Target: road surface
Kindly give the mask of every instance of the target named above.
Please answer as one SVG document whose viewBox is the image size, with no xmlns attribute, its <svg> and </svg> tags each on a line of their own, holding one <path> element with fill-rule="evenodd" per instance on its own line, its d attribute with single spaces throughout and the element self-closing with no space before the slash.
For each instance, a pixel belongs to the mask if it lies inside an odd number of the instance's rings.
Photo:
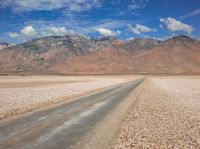
<svg viewBox="0 0 200 149">
<path fill-rule="evenodd" d="M 138 80 L 127 83 L 119 85 L 89 96 L 78 99 L 74 101 L 39 111 L 23 115 L 17 118 L 13 118 L 8 120 L 4 120 L 0 121 L 0 149 L 62 149 L 75 148 L 76 144 L 87 134 L 91 132 L 92 128 L 98 123 L 102 121 L 105 116 L 107 115 L 128 96 L 142 81 L 143 80 Z"/>
</svg>

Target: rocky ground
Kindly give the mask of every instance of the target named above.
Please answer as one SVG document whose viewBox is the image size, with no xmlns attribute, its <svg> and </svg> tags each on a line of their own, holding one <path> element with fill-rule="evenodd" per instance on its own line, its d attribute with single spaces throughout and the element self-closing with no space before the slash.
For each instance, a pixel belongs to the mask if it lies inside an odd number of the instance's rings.
<svg viewBox="0 0 200 149">
<path fill-rule="evenodd" d="M 121 127 L 121 131 L 116 144 L 115 149 L 138 149 L 140 148 L 149 149 L 200 149 L 200 79 L 196 77 L 196 78 L 171 77 L 165 78 L 154 78 L 156 77 L 146 80 L 141 90 L 141 93 L 138 98 L 136 102 L 131 109 L 129 114 Z"/>
<path fill-rule="evenodd" d="M 72 76 L 65 77 L 47 76 L 32 76 L 26 77 L 27 76 L 20 77 L 7 76 L 3 77 L 0 77 L 0 119 L 13 115 L 24 112 L 32 110 L 39 107 L 47 105 L 53 103 L 65 100 L 68 100 L 79 95 L 83 95 L 90 92 L 117 84 L 126 82 L 130 80 L 130 77 L 111 76 L 107 77 L 99 76 L 96 77 L 92 76 L 76 76 L 78 77 Z"/>
</svg>

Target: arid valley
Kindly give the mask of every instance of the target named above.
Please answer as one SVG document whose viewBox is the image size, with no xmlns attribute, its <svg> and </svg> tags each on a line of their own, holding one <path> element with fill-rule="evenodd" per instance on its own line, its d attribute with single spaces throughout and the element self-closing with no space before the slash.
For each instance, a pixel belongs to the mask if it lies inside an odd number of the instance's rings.
<svg viewBox="0 0 200 149">
<path fill-rule="evenodd" d="M 152 39 L 144 39 L 140 38 L 127 41 L 121 41 L 114 37 L 107 37 L 96 39 L 91 39 L 78 35 L 68 35 L 66 36 L 52 36 L 35 39 L 18 45 L 4 46 L 0 51 L 0 139 L 0 148 L 5 149 L 30 149 L 34 148 L 39 149 L 74 149 L 138 149 L 142 148 L 155 149 L 159 148 L 168 149 L 180 148 L 187 149 L 196 149 L 200 148 L 200 60 L 200 41 L 185 35 L 179 35 L 163 41 Z"/>
<path fill-rule="evenodd" d="M 0 149 L 200 149 L 200 13 L 200 0 L 0 0 Z"/>
</svg>

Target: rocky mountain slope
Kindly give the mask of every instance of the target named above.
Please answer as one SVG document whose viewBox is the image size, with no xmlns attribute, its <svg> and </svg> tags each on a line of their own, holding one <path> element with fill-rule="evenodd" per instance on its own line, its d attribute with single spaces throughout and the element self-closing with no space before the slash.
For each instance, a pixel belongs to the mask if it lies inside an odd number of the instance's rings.
<svg viewBox="0 0 200 149">
<path fill-rule="evenodd" d="M 126 42 L 120 41 L 113 37 L 101 38 L 96 40 L 76 35 L 72 35 L 68 36 L 56 36 L 40 38 L 18 45 L 7 48 L 0 51 L 0 73 L 51 73 L 74 74 L 200 74 L 200 43 L 199 41 L 186 36 L 177 36 L 165 41 L 160 41 L 152 39 L 136 39 Z"/>
<path fill-rule="evenodd" d="M 115 38 L 111 37 L 107 38 L 102 38 L 95 40 L 91 40 L 85 37 L 74 35 L 70 35 L 72 36 L 55 36 L 47 37 L 36 39 L 33 40 L 22 44 L 10 47 L 1 51 L 0 54 L 0 60 L 1 58 L 0 64 L 1 72 L 29 72 L 27 71 L 39 73 L 40 72 L 45 72 L 43 73 L 49 72 L 48 69 L 57 64 L 65 62 L 67 60 L 71 59 L 72 57 L 84 55 L 97 51 L 103 48 L 108 46 Z"/>
<path fill-rule="evenodd" d="M 4 42 L 0 42 L 0 50 L 1 50 L 8 47 L 10 45 Z"/>
</svg>

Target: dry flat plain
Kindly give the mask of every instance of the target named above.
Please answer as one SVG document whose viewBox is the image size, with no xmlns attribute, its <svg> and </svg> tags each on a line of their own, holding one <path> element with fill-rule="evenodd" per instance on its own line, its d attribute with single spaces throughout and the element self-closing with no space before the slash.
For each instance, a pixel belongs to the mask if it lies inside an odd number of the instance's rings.
<svg viewBox="0 0 200 149">
<path fill-rule="evenodd" d="M 165 77 L 155 76 L 148 76 L 134 91 L 130 90 L 126 97 L 123 98 L 118 95 L 119 91 L 106 100 L 111 100 L 116 96 L 122 98 L 122 102 L 112 111 L 106 116 L 102 123 L 100 123 L 95 127 L 93 132 L 88 134 L 89 142 L 94 138 L 94 145 L 96 149 L 101 144 L 107 140 L 113 142 L 113 147 L 109 146 L 103 148 L 128 149 L 194 149 L 200 149 L 200 76 L 169 76 Z M 29 111 L 39 107 L 62 101 L 72 101 L 73 97 L 82 95 L 119 84 L 142 78 L 142 76 L 25 76 L 21 77 L 13 76 L 2 76 L 0 79 L 0 119 L 13 115 Z M 117 126 L 115 137 L 105 137 Z M 121 85 L 121 90 L 125 89 L 123 85 Z M 112 90 L 106 94 L 112 93 Z"/>
<path fill-rule="evenodd" d="M 117 149 L 137 149 L 141 148 L 150 149 L 200 149 L 200 77 L 190 77 L 154 77 L 146 79 L 140 91 L 141 92 L 135 103 L 131 109 L 129 114 L 121 127 L 121 131 L 119 136 L 117 145 L 114 147 Z"/>
<path fill-rule="evenodd" d="M 65 101 L 77 96 L 86 94 L 87 93 L 108 87 L 114 85 L 126 82 L 131 80 L 131 77 L 117 76 L 105 76 L 107 77 L 101 76 L 1 76 L 0 79 L 0 119 L 8 117 L 8 116 L 17 114 L 32 110 L 36 108 L 44 106 L 53 103 L 65 100 Z"/>
</svg>

